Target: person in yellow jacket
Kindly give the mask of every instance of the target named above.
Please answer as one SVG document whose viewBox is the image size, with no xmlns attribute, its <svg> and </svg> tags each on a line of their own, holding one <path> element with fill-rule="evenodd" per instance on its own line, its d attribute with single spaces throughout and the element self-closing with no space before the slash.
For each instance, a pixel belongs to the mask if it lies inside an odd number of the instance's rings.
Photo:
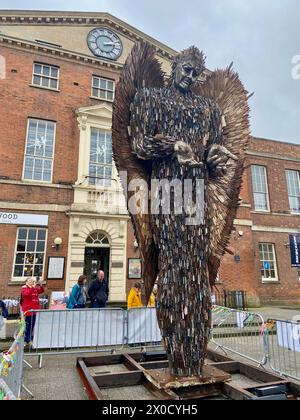
<svg viewBox="0 0 300 420">
<path fill-rule="evenodd" d="M 156 283 L 150 296 L 150 298 L 148 303 L 148 307 L 153 308 L 157 307 L 156 306 L 156 300 L 158 289 Z"/>
<path fill-rule="evenodd" d="M 128 296 L 127 305 L 128 309 L 137 308 L 143 307 L 142 301 L 141 292 L 142 287 L 140 283 L 136 283 L 132 289 L 131 290 Z"/>
</svg>

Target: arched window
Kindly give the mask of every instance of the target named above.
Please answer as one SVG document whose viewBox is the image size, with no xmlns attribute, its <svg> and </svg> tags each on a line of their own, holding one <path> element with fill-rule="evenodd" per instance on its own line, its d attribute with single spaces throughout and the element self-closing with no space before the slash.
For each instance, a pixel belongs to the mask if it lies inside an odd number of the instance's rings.
<svg viewBox="0 0 300 420">
<path fill-rule="evenodd" d="M 88 237 L 86 241 L 86 244 L 97 246 L 109 247 L 110 245 L 109 240 L 106 235 L 100 232 L 92 232 Z"/>
</svg>

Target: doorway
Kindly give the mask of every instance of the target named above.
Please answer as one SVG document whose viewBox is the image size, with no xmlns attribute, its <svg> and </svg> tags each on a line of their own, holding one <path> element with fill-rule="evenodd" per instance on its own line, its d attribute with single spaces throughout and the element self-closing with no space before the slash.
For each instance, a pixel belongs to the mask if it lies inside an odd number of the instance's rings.
<svg viewBox="0 0 300 420">
<path fill-rule="evenodd" d="M 98 270 L 104 271 L 106 280 L 109 284 L 110 264 L 110 249 L 108 248 L 86 247 L 85 252 L 85 262 L 84 275 L 87 276 L 88 284 L 90 286 L 92 282 L 96 279 Z"/>
</svg>

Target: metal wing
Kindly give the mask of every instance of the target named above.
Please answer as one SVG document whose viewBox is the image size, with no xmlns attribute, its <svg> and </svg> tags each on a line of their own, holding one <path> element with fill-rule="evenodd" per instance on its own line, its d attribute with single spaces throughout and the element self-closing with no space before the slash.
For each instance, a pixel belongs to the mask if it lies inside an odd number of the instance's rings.
<svg viewBox="0 0 300 420">
<path fill-rule="evenodd" d="M 227 70 L 218 70 L 212 73 L 203 84 L 197 86 L 197 93 L 216 102 L 220 108 L 223 116 L 223 134 L 222 145 L 238 157 L 238 160 L 230 165 L 227 174 L 221 178 L 210 179 L 209 184 L 209 206 L 210 218 L 212 222 L 210 242 L 210 247 L 209 270 L 211 284 L 214 285 L 219 271 L 221 260 L 229 243 L 231 234 L 239 203 L 239 197 L 242 184 L 242 179 L 244 170 L 245 152 L 248 146 L 250 138 L 249 109 L 248 102 L 249 96 L 237 74 L 230 66 Z"/>
<path fill-rule="evenodd" d="M 118 85 L 117 83 L 113 112 L 112 134 L 113 138 L 113 150 L 114 158 L 118 171 L 127 171 L 128 183 L 135 179 L 141 179 L 147 182 L 150 189 L 151 169 L 151 162 L 146 162 L 139 159 L 132 153 L 131 141 L 129 128 L 130 124 L 130 107 L 137 92 L 144 87 L 149 88 L 160 88 L 164 86 L 164 74 L 158 61 L 155 56 L 155 48 L 145 43 L 138 43 L 132 50 L 125 64 Z M 146 294 L 146 301 L 148 302 L 158 274 L 158 254 L 154 243 L 150 215 L 140 214 L 136 215 L 130 214 L 136 236 L 144 263 L 143 272 L 143 276 Z M 127 197 L 130 199 L 130 192 Z"/>
</svg>

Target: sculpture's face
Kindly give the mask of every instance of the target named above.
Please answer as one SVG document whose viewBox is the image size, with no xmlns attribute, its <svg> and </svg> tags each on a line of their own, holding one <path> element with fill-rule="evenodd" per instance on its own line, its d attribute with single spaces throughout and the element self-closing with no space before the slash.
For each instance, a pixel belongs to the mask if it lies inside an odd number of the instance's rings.
<svg viewBox="0 0 300 420">
<path fill-rule="evenodd" d="M 175 87 L 179 90 L 184 93 L 190 91 L 191 87 L 195 84 L 201 73 L 199 70 L 199 68 L 196 63 L 191 60 L 187 60 L 189 61 L 184 61 L 178 64 L 175 71 L 174 77 L 174 81 Z"/>
</svg>

